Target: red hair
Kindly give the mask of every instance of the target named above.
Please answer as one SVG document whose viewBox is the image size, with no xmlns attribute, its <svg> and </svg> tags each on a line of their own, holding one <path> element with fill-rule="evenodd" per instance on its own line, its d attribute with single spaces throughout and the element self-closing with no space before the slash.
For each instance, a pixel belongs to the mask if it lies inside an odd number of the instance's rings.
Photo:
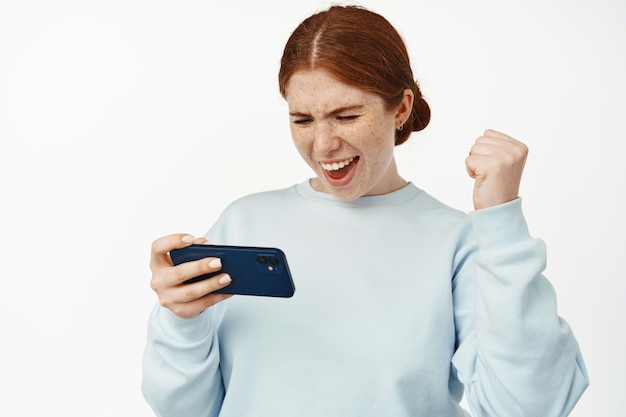
<svg viewBox="0 0 626 417">
<path fill-rule="evenodd" d="M 293 32 L 287 42 L 283 53 L 279 75 L 279 87 L 281 94 L 285 98 L 287 82 L 296 71 L 319 69 L 324 70 L 346 84 L 375 93 L 382 97 L 390 109 L 396 107 L 401 102 L 405 88 L 413 91 L 415 98 L 412 111 L 402 130 L 396 131 L 396 145 L 404 143 L 412 132 L 424 129 L 430 121 L 430 108 L 424 99 L 417 83 L 414 79 L 407 50 L 402 38 L 393 26 L 382 16 L 358 6 L 334 6 L 329 9 L 313 15 L 304 20 Z"/>
</svg>

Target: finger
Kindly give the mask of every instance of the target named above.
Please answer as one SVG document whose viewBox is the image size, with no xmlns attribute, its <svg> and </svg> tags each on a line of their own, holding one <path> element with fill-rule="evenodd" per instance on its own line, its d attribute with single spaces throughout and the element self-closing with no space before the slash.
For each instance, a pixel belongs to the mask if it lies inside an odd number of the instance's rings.
<svg viewBox="0 0 626 417">
<path fill-rule="evenodd" d="M 523 143 L 514 139 L 502 139 L 490 137 L 482 137 L 477 139 L 476 143 L 470 148 L 470 155 L 494 156 L 507 159 L 511 157 L 517 160 L 525 160 L 528 153 L 528 147 Z"/>
<path fill-rule="evenodd" d="M 171 289 L 168 293 L 166 297 L 162 297 L 165 301 L 170 300 L 170 303 L 185 303 L 194 301 L 223 288 L 228 286 L 232 281 L 228 274 L 222 273 L 208 279 L 188 284 L 182 284 Z"/>
<path fill-rule="evenodd" d="M 497 144 L 491 143 L 489 139 L 482 139 L 478 138 L 476 142 L 470 149 L 469 155 L 490 155 L 496 152 L 499 147 Z"/>
<path fill-rule="evenodd" d="M 184 262 L 176 266 L 169 268 L 169 276 L 165 285 L 171 287 L 179 285 L 190 279 L 203 275 L 213 273 L 222 269 L 221 259 L 214 257 L 207 257 L 194 261 Z"/>
<path fill-rule="evenodd" d="M 504 133 L 490 129 L 484 131 L 482 138 L 487 139 L 492 139 L 497 142 L 504 143 L 520 144 L 523 143 L 514 138 Z"/>
<path fill-rule="evenodd" d="M 193 243 L 196 238 L 194 236 L 187 234 L 174 234 L 168 235 L 155 240 L 152 244 L 151 251 L 151 267 L 166 266 L 170 266 L 172 265 L 169 253 L 172 249 L 186 247 Z"/>
<path fill-rule="evenodd" d="M 498 144 L 506 146 L 510 145 L 514 146 L 518 148 L 525 148 L 526 145 L 522 142 L 510 136 L 500 132 L 494 130 L 488 129 L 484 133 L 477 141 L 485 141 L 485 142 L 497 145 Z"/>
<path fill-rule="evenodd" d="M 486 129 L 483 134 L 483 137 L 489 137 L 498 138 L 504 140 L 514 139 L 510 136 L 502 132 L 491 129 Z"/>
<path fill-rule="evenodd" d="M 468 174 L 471 178 L 476 178 L 476 173 L 475 171 L 476 167 L 475 158 L 471 156 L 468 156 L 465 161 L 466 170 Z"/>
<path fill-rule="evenodd" d="M 467 172 L 471 178 L 476 179 L 485 177 L 487 172 L 491 169 L 493 163 L 493 159 L 489 155 L 485 155 L 475 154 L 467 157 L 465 161 L 466 167 Z"/>
<path fill-rule="evenodd" d="M 230 277 L 226 274 L 220 274 L 214 277 L 185 285 L 185 282 L 193 278 L 206 274 L 218 272 L 221 268 L 221 262 L 219 258 L 212 257 L 190 262 L 186 262 L 174 267 L 171 266 L 167 267 L 155 268 L 150 284 L 153 291 L 157 293 L 161 301 L 166 300 L 167 304 L 170 304 L 197 298 L 230 284 Z M 196 294 L 190 294 L 181 297 L 179 288 L 185 288 L 186 291 L 192 291 Z"/>
<path fill-rule="evenodd" d="M 193 318 L 208 308 L 231 297 L 231 294 L 208 294 L 202 297 L 187 303 L 177 303 L 166 307 L 176 315 L 182 318 Z"/>
<path fill-rule="evenodd" d="M 493 153 L 487 153 L 470 155 L 466 160 L 466 166 L 471 177 L 476 179 L 481 178 L 485 178 L 489 176 L 501 177 L 503 179 L 523 168 L 524 164 L 524 159 L 515 157 L 512 153 L 494 151 Z"/>
</svg>

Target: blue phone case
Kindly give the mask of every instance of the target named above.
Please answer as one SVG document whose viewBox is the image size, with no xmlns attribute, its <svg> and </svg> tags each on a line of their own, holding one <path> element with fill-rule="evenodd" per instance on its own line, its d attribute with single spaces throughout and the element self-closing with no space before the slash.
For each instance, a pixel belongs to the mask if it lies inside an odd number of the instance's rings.
<svg viewBox="0 0 626 417">
<path fill-rule="evenodd" d="M 210 245 L 201 245 L 195 244 L 190 246 L 169 251 L 174 265 L 210 257 L 220 258 L 222 263 L 222 269 L 216 273 L 206 274 L 190 279 L 184 283 L 197 282 L 225 272 L 231 276 L 232 282 L 227 286 L 214 293 L 249 295 L 277 297 L 293 297 L 295 288 L 285 255 L 280 249 L 265 247 L 230 246 Z"/>
</svg>

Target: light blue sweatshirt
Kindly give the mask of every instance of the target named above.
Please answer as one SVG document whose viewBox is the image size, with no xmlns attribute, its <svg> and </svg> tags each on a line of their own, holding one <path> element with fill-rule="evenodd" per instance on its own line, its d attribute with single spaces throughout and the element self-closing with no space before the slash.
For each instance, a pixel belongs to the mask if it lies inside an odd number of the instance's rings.
<svg viewBox="0 0 626 417">
<path fill-rule="evenodd" d="M 474 417 L 566 417 L 589 383 L 577 343 L 568 325 L 558 316 L 554 289 L 542 274 L 546 260 L 544 243 L 530 237 L 519 200 L 466 214 L 445 206 L 412 184 L 388 195 L 363 197 L 349 203 L 312 189 L 308 181 L 286 189 L 247 196 L 230 205 L 205 237 L 212 243 L 280 247 L 287 255 L 296 288 L 294 298 L 283 299 L 237 295 L 208 309 L 194 319 L 181 319 L 157 304 L 151 315 L 144 364 L 143 394 L 159 416 L 186 417 L 294 417 L 371 416 L 452 417 L 469 415 L 458 404 L 465 392 Z"/>
</svg>

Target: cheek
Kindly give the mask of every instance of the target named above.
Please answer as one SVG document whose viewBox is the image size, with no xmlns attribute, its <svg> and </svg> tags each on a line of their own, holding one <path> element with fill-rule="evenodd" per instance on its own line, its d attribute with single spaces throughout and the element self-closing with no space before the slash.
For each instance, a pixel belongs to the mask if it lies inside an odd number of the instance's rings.
<svg viewBox="0 0 626 417">
<path fill-rule="evenodd" d="M 371 124 L 365 129 L 367 139 L 364 144 L 368 152 L 378 154 L 379 158 L 385 158 L 388 153 L 393 151 L 395 143 L 395 130 L 389 127 L 388 124 L 383 121 L 379 121 Z"/>
<path fill-rule="evenodd" d="M 300 154 L 304 159 L 309 159 L 311 151 L 311 147 L 310 142 L 306 134 L 299 129 L 291 126 L 291 133 L 292 141 Z"/>
</svg>

